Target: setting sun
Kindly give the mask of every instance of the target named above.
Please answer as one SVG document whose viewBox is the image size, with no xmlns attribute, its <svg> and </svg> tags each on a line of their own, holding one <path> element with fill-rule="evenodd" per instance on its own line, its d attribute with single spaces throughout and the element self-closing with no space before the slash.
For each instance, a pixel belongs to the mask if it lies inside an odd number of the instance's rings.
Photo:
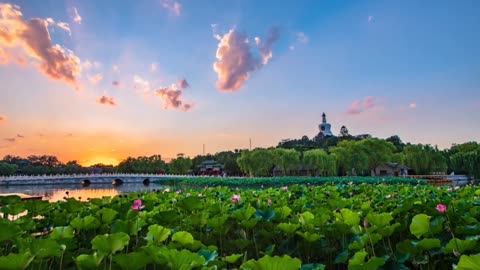
<svg viewBox="0 0 480 270">
<path fill-rule="evenodd" d="M 80 161 L 79 163 L 83 166 L 90 166 L 98 164 L 111 165 L 118 165 L 119 161 L 118 159 L 113 157 L 99 156 L 93 156 L 95 157 L 88 158 Z"/>
</svg>

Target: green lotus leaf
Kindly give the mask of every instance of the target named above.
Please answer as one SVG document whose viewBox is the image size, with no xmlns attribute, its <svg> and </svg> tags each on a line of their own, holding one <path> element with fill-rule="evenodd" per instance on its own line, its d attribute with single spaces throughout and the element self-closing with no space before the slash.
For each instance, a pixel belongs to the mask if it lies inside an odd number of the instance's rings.
<svg viewBox="0 0 480 270">
<path fill-rule="evenodd" d="M 3 241 L 11 239 L 21 234 L 22 232 L 21 228 L 18 225 L 6 220 L 0 219 L 0 228 L 1 226 L 0 233 L 0 242 Z"/>
<path fill-rule="evenodd" d="M 51 239 L 33 239 L 31 243 L 30 244 L 30 250 L 34 256 L 38 259 L 40 259 L 50 257 L 60 257 L 62 252 L 62 247 L 55 240 Z"/>
<path fill-rule="evenodd" d="M 477 246 L 477 240 L 471 239 L 463 240 L 455 238 L 450 240 L 447 244 L 442 250 L 443 254 L 453 254 L 456 249 L 460 254 L 462 254 L 466 251 L 475 249 Z"/>
<path fill-rule="evenodd" d="M 282 257 L 276 256 L 272 257 L 267 255 L 257 261 L 253 260 L 248 261 L 241 265 L 241 269 L 262 270 L 296 270 L 302 267 L 300 259 L 295 258 L 291 258 L 290 256 L 286 255 Z"/>
<path fill-rule="evenodd" d="M 301 226 L 298 224 L 285 223 L 281 223 L 276 226 L 285 233 L 290 235 L 295 233 L 295 231 Z"/>
<path fill-rule="evenodd" d="M 438 234 L 442 232 L 443 228 L 443 224 L 445 220 L 445 217 L 443 216 L 438 216 L 434 218 L 430 221 L 430 230 L 432 234 Z"/>
<path fill-rule="evenodd" d="M 179 232 L 174 233 L 172 237 L 172 242 L 176 242 L 184 246 L 190 245 L 194 243 L 194 239 L 191 233 L 183 231 L 179 231 Z"/>
<path fill-rule="evenodd" d="M 129 224 L 128 221 L 118 219 L 114 221 L 111 226 L 111 233 L 117 233 L 122 232 L 128 234 L 130 234 Z"/>
<path fill-rule="evenodd" d="M 211 262 L 215 261 L 215 260 L 218 256 L 218 252 L 215 250 L 212 251 L 207 249 L 200 250 L 197 254 L 203 257 L 204 257 L 205 261 L 204 265 L 206 266 Z"/>
<path fill-rule="evenodd" d="M 203 208 L 203 205 L 202 200 L 199 199 L 199 198 L 192 196 L 181 199 L 176 204 L 177 208 L 178 207 L 188 211 L 192 211 L 197 210 Z"/>
<path fill-rule="evenodd" d="M 10 215 L 15 216 L 22 213 L 26 211 L 25 205 L 22 203 L 12 203 L 14 204 L 9 204 L 0 208 L 0 212 Z"/>
<path fill-rule="evenodd" d="M 130 238 L 128 234 L 121 232 L 118 233 L 102 235 L 98 235 L 92 239 L 91 243 L 93 249 L 106 254 L 114 254 L 118 251 L 122 250 L 128 245 Z"/>
<path fill-rule="evenodd" d="M 381 214 L 374 213 L 370 213 L 366 216 L 366 220 L 373 226 L 376 226 L 380 228 L 388 226 L 393 219 L 392 215 L 388 213 L 379 213 Z"/>
<path fill-rule="evenodd" d="M 82 230 L 94 230 L 100 227 L 101 224 L 99 220 L 93 216 L 89 215 L 83 218 L 79 217 L 74 218 L 70 223 L 70 226 L 75 229 Z"/>
<path fill-rule="evenodd" d="M 286 218 L 291 214 L 292 210 L 287 206 L 281 206 L 283 207 L 275 208 L 276 217 L 277 215 L 280 219 L 284 219 Z"/>
<path fill-rule="evenodd" d="M 0 268 L 6 270 L 13 270 L 26 269 L 30 264 L 34 258 L 34 256 L 29 252 L 24 252 L 26 253 L 19 254 L 15 254 L 11 253 L 6 256 L 0 256 Z"/>
<path fill-rule="evenodd" d="M 161 255 L 165 260 L 169 268 L 173 270 L 189 270 L 194 268 L 205 264 L 205 260 L 203 256 L 198 255 L 187 250 L 178 251 L 174 249 L 170 249 L 162 251 Z"/>
<path fill-rule="evenodd" d="M 480 254 L 475 254 L 477 255 L 462 255 L 458 264 L 456 270 L 479 270 L 480 268 Z"/>
<path fill-rule="evenodd" d="M 349 209 L 344 208 L 344 209 L 339 210 L 341 211 L 341 215 L 344 223 L 350 226 L 355 226 L 359 224 L 360 222 L 360 218 L 358 214 L 354 212 Z"/>
<path fill-rule="evenodd" d="M 274 219 L 276 215 L 275 216 L 275 211 L 269 209 L 265 211 L 261 210 L 257 210 L 257 212 L 255 214 L 256 217 L 260 219 L 264 220 L 268 222 L 273 220 Z"/>
<path fill-rule="evenodd" d="M 159 245 L 169 238 L 170 233 L 171 235 L 171 230 L 155 224 L 148 227 L 148 232 L 146 237 L 144 238 L 148 241 L 146 242 L 152 243 L 156 245 Z"/>
<path fill-rule="evenodd" d="M 96 212 L 97 217 L 99 217 L 102 223 L 107 224 L 111 224 L 115 218 L 117 216 L 118 212 L 112 209 L 108 208 L 104 208 Z"/>
<path fill-rule="evenodd" d="M 24 204 L 25 207 L 28 211 L 28 215 L 31 216 L 35 216 L 43 212 L 49 208 L 50 208 L 50 204 L 48 201 L 44 200 L 26 200 Z"/>
<path fill-rule="evenodd" d="M 322 264 L 304 264 L 303 266 L 302 264 L 301 270 L 324 270 L 326 266 Z"/>
<path fill-rule="evenodd" d="M 95 253 L 93 255 L 89 255 L 83 254 L 75 258 L 75 263 L 80 270 L 84 270 L 97 269 L 100 265 L 104 257 L 104 255 L 103 255 Z"/>
<path fill-rule="evenodd" d="M 62 226 L 58 227 L 54 227 L 50 235 L 51 239 L 55 240 L 66 239 L 70 239 L 74 237 L 74 230 L 72 227 L 68 226 Z"/>
<path fill-rule="evenodd" d="M 348 270 L 375 270 L 384 265 L 386 261 L 385 260 L 384 258 L 375 257 L 371 257 L 366 263 L 365 259 L 368 254 L 367 252 L 363 251 L 358 251 L 360 252 L 356 252 L 352 259 L 349 260 Z"/>
<path fill-rule="evenodd" d="M 299 221 L 302 225 L 306 226 L 311 225 L 313 225 L 313 221 L 315 217 L 311 212 L 307 211 L 303 213 L 302 213 L 300 217 L 299 216 Z"/>
<path fill-rule="evenodd" d="M 219 230 L 219 229 L 223 228 L 224 225 L 228 218 L 228 216 L 222 216 L 218 217 L 212 218 L 207 221 L 207 225 L 213 229 L 215 230 Z"/>
<path fill-rule="evenodd" d="M 243 258 L 243 254 L 231 254 L 233 255 L 226 256 L 223 260 L 229 263 L 233 264 L 237 262 L 242 256 Z"/>
<path fill-rule="evenodd" d="M 250 220 L 245 220 L 240 223 L 242 226 L 243 227 L 248 228 L 246 229 L 251 229 L 251 228 L 255 227 L 256 224 L 257 226 L 258 220 L 259 219 L 248 219 Z"/>
<path fill-rule="evenodd" d="M 314 242 L 325 236 L 316 233 L 306 232 L 298 232 L 295 234 L 299 235 L 308 242 Z"/>
<path fill-rule="evenodd" d="M 241 221 L 250 219 L 256 212 L 257 210 L 249 204 L 248 204 L 242 208 L 237 210 L 232 213 L 232 217 L 233 217 L 236 219 Z"/>
<path fill-rule="evenodd" d="M 439 239 L 425 238 L 426 239 L 422 239 L 419 243 L 418 241 L 418 246 L 422 248 L 424 250 L 430 250 L 435 248 L 439 248 L 441 247 L 441 243 Z"/>
<path fill-rule="evenodd" d="M 114 256 L 113 255 L 113 260 L 121 269 L 126 270 L 136 270 L 145 268 L 145 266 L 152 262 L 152 259 L 147 255 L 143 252 L 131 252 L 133 253 L 123 254 L 118 254 Z"/>
<path fill-rule="evenodd" d="M 423 214 L 416 214 L 412 219 L 412 221 L 410 225 L 410 232 L 418 238 L 419 238 L 426 233 L 429 232 L 430 224 L 430 216 Z"/>
<path fill-rule="evenodd" d="M 343 252 L 339 253 L 335 259 L 334 263 L 337 264 L 344 263 L 348 260 L 349 256 L 349 250 L 344 250 Z"/>
<path fill-rule="evenodd" d="M 6 196 L 0 196 L 0 205 L 6 205 L 20 203 L 22 202 L 20 196 L 14 195 L 10 195 Z"/>
</svg>

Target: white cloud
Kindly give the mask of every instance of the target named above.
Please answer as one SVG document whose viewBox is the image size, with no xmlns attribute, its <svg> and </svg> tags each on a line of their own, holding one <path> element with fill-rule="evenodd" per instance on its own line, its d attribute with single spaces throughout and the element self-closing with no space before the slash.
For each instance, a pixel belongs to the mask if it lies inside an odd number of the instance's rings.
<svg viewBox="0 0 480 270">
<path fill-rule="evenodd" d="M 134 88 L 137 89 L 138 89 L 144 92 L 148 92 L 151 90 L 150 83 L 148 80 L 142 78 L 138 75 L 134 75 L 133 77 L 134 85 L 135 83 Z"/>
<path fill-rule="evenodd" d="M 76 7 L 73 7 L 73 21 L 78 24 L 81 24 L 82 22 L 82 18 L 79 13 Z"/>
</svg>

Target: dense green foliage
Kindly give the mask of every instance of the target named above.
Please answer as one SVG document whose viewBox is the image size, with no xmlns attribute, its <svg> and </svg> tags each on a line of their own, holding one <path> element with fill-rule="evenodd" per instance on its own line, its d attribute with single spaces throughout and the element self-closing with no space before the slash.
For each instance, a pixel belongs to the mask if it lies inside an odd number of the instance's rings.
<svg viewBox="0 0 480 270">
<path fill-rule="evenodd" d="M 166 185 L 177 186 L 177 185 L 196 186 L 202 187 L 207 186 L 223 186 L 236 187 L 240 186 L 245 187 L 259 187 L 263 186 L 267 187 L 274 186 L 278 187 L 292 185 L 296 184 L 315 185 L 332 184 L 330 183 L 345 184 L 351 183 L 360 184 L 411 184 L 415 185 L 418 184 L 422 185 L 428 183 L 424 180 L 398 177 L 292 177 L 240 178 L 205 177 L 196 178 L 184 177 L 186 178 L 163 177 L 155 183 Z"/>
<path fill-rule="evenodd" d="M 239 269 L 274 269 L 278 270 L 317 269 L 452 269 L 454 265 L 460 270 L 477 269 L 480 264 L 480 201 L 480 189 L 471 186 L 459 189 L 437 188 L 426 185 L 338 184 L 314 187 L 296 185 L 280 188 L 234 190 L 224 187 L 172 192 L 138 193 L 81 202 L 71 199 L 62 202 L 30 201 L 23 202 L 16 196 L 0 198 L 1 212 L 14 216 L 28 210 L 27 214 L 12 220 L 0 220 L 0 269 Z"/>
<path fill-rule="evenodd" d="M 166 163 L 162 160 L 160 155 L 154 155 L 146 158 L 146 156 L 134 158 L 130 157 L 123 161 L 118 164 L 118 171 L 125 173 L 156 173 L 162 170 L 166 170 Z"/>
<path fill-rule="evenodd" d="M 311 140 L 305 136 L 299 140 L 282 141 L 277 148 L 246 150 L 225 151 L 214 154 L 200 155 L 191 158 L 180 155 L 167 164 L 162 160 L 160 155 L 155 155 L 148 157 L 129 157 L 116 166 L 98 164 L 88 168 L 83 167 L 75 161 L 71 161 L 64 164 L 53 156 L 31 156 L 24 158 L 13 156 L 6 156 L 1 162 L 17 166 L 14 174 L 26 174 L 30 175 L 47 174 L 104 173 L 122 172 L 127 173 L 150 173 L 199 174 L 202 162 L 209 161 L 214 161 L 224 166 L 225 173 L 229 176 L 354 176 L 368 176 L 375 172 L 376 166 L 394 163 L 407 166 L 410 174 L 417 174 L 427 175 L 437 173 L 448 173 L 465 174 L 471 177 L 480 178 L 480 146 L 476 141 L 453 146 L 449 149 L 441 150 L 434 146 L 421 144 L 415 145 L 403 143 L 398 136 L 392 136 L 384 140 L 365 135 L 361 136 L 350 136 L 345 128 L 343 134 L 339 137 L 321 137 Z M 12 167 L 0 167 L 0 175 L 6 175 L 11 174 Z"/>
<path fill-rule="evenodd" d="M 192 166 L 192 160 L 188 158 L 182 157 L 184 156 L 180 156 L 175 159 L 171 161 L 168 167 L 168 173 L 177 174 L 187 174 L 191 168 Z"/>
<path fill-rule="evenodd" d="M 18 166 L 14 164 L 4 163 L 6 162 L 0 162 L 0 175 L 5 175 L 10 176 L 8 175 L 13 175 L 17 172 L 18 168 Z"/>
</svg>

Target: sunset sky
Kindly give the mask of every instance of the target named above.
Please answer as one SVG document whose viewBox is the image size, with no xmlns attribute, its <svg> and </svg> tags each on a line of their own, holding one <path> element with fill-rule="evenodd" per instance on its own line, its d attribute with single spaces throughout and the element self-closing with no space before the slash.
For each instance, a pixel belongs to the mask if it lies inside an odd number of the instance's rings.
<svg viewBox="0 0 480 270">
<path fill-rule="evenodd" d="M 317 135 L 322 112 L 326 113 L 334 134 L 338 134 L 341 126 L 346 125 L 352 135 L 367 133 L 382 138 L 397 134 L 406 142 L 436 144 L 441 148 L 468 141 L 480 141 L 480 1 L 326 1 L 314 0 L 276 1 L 234 0 L 68 1 L 0 1 L 0 158 L 8 154 L 24 156 L 42 154 L 56 155 L 63 161 L 76 160 L 85 165 L 102 162 L 115 164 L 128 156 L 160 154 L 167 159 L 183 153 L 192 157 L 202 153 L 203 143 L 208 153 L 248 147 L 250 137 L 254 148 L 274 146 L 283 139 Z"/>
</svg>

